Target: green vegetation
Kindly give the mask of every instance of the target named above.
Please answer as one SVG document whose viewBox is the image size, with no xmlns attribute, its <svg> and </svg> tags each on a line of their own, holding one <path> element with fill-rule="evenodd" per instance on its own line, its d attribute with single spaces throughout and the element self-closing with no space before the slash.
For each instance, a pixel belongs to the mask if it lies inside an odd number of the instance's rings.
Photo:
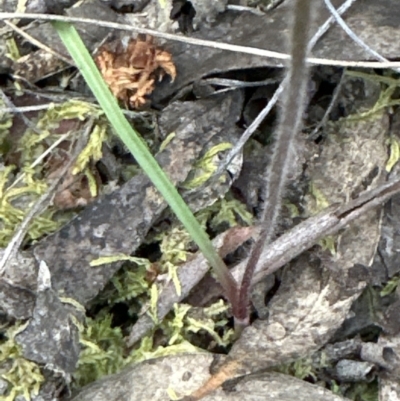
<svg viewBox="0 0 400 401">
<path fill-rule="evenodd" d="M 8 390 L 5 395 L 1 396 L 3 401 L 12 401 L 18 396 L 23 396 L 28 401 L 39 392 L 40 386 L 44 381 L 44 379 L 39 366 L 35 363 L 23 358 L 21 349 L 15 341 L 14 338 L 17 333 L 25 327 L 17 324 L 7 330 L 5 334 L 5 338 L 0 345 L 0 349 L 1 377 L 6 380 L 9 384 Z"/>
</svg>

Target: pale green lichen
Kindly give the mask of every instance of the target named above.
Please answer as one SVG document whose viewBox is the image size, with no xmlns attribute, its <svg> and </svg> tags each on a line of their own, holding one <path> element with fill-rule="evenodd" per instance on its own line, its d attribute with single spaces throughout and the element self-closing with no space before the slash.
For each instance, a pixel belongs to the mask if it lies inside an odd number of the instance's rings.
<svg viewBox="0 0 400 401">
<path fill-rule="evenodd" d="M 41 384 L 44 382 L 44 378 L 37 364 L 24 358 L 20 347 L 15 341 L 15 336 L 23 327 L 17 324 L 7 330 L 5 334 L 6 339 L 0 345 L 0 351 L 1 377 L 7 381 L 9 385 L 6 394 L 0 396 L 0 399 L 4 401 L 14 401 L 16 397 L 23 396 L 25 400 L 30 401 L 32 396 L 36 396 L 39 392 Z"/>
</svg>

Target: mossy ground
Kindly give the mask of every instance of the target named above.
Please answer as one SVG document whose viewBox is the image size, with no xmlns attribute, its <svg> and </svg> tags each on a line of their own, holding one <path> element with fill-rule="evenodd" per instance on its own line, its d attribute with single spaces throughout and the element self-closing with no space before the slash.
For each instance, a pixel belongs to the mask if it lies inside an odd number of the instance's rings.
<svg viewBox="0 0 400 401">
<path fill-rule="evenodd" d="M 214 345 L 221 347 L 228 346 L 232 340 L 232 330 L 226 325 L 228 317 L 228 306 L 221 301 L 205 310 L 203 320 L 198 320 L 187 312 L 192 308 L 188 305 L 175 305 L 174 309 L 135 349 L 127 351 L 124 338 L 141 306 L 150 301 L 154 306 L 157 296 L 154 275 L 166 272 L 178 290 L 180 285 L 176 272 L 180 264 L 185 262 L 194 245 L 189 236 L 179 223 L 174 223 L 165 229 L 155 228 L 147 241 L 158 247 L 159 256 L 155 261 L 145 257 L 132 257 L 128 255 L 114 255 L 110 258 L 93 261 L 93 266 L 118 260 L 126 260 L 125 264 L 91 306 L 88 316 L 83 323 L 75 322 L 79 329 L 82 349 L 73 381 L 73 387 L 78 388 L 105 375 L 117 372 L 128 364 L 150 358 L 181 352 L 199 350 L 199 346 L 191 343 L 198 341 L 199 333 L 205 333 Z M 0 174 L 0 246 L 5 247 L 33 204 L 48 190 L 49 184 L 46 174 L 46 158 L 39 162 L 44 152 L 60 139 L 60 128 L 71 122 L 83 122 L 92 119 L 93 123 L 86 145 L 74 164 L 73 174 L 83 173 L 87 174 L 90 190 L 94 198 L 104 190 L 96 184 L 87 166 L 101 159 L 103 145 L 110 141 L 115 141 L 99 109 L 84 101 L 69 101 L 39 113 L 33 121 L 36 129 L 27 129 L 16 140 L 12 137 L 13 121 L 11 114 L 5 112 L 0 119 L 1 154 L 4 159 L 11 159 L 9 155 L 16 155 L 14 164 L 3 165 Z M 21 394 L 28 400 L 37 394 L 43 379 L 40 366 L 23 358 L 20 349 L 14 340 L 14 332 L 20 325 L 14 325 L 4 331 L 0 352 L 3 369 L 3 377 L 9 384 L 9 389 L 4 398 L 11 401 Z M 251 222 L 251 215 L 240 202 L 228 197 L 199 212 L 197 216 L 202 225 L 216 233 L 238 223 Z M 31 221 L 24 243 L 26 248 L 41 238 L 57 230 L 76 213 L 75 209 L 60 211 L 51 204 Z M 197 165 L 196 179 L 201 181 L 189 183 L 191 187 L 203 184 L 216 168 L 210 161 L 216 152 L 226 150 L 228 143 L 210 150 Z M 82 131 L 72 132 L 67 129 L 62 133 L 71 144 Z M 116 311 L 122 304 L 125 311 L 123 324 L 115 322 L 122 317 Z M 132 166 L 127 166 L 128 174 L 121 173 L 125 178 L 132 175 Z M 150 138 L 149 146 L 157 142 Z"/>
<path fill-rule="evenodd" d="M 228 347 L 233 340 L 232 331 L 226 323 L 229 317 L 228 306 L 221 301 L 204 311 L 205 319 L 198 320 L 190 315 L 190 305 L 177 305 L 164 321 L 158 323 L 153 332 L 143 338 L 139 346 L 132 350 L 126 350 L 124 338 L 141 306 L 150 300 L 154 303 L 157 296 L 152 281 L 152 272 L 167 273 L 179 289 L 176 273 L 177 266 L 185 261 L 193 244 L 185 231 L 177 224 L 173 224 L 166 230 L 155 231 L 148 241 L 157 244 L 160 256 L 155 260 L 144 257 L 134 259 L 126 255 L 115 255 L 116 260 L 128 259 L 124 266 L 113 278 L 103 293 L 98 296 L 90 311 L 90 315 L 79 326 L 82 350 L 74 378 L 74 387 L 80 387 L 105 375 L 117 372 L 130 363 L 173 353 L 198 350 L 199 345 L 197 333 L 202 333 L 212 339 L 214 346 Z M 12 127 L 12 116 L 8 112 L 0 116 L 0 151 L 3 158 L 12 151 L 18 153 L 18 164 L 2 165 L 0 172 L 0 246 L 5 247 L 32 204 L 48 189 L 44 163 L 34 164 L 46 150 L 60 138 L 56 131 L 62 122 L 92 118 L 94 125 L 89 139 L 75 166 L 75 172 L 85 172 L 89 163 L 99 160 L 102 156 L 102 145 L 110 139 L 110 133 L 99 109 L 88 103 L 80 101 L 70 101 L 41 112 L 34 123 L 39 133 L 28 128 L 15 143 L 9 134 Z M 3 365 L 3 377 L 9 384 L 9 392 L 3 397 L 8 401 L 14 400 L 16 396 L 23 395 L 27 400 L 38 392 L 40 385 L 44 380 L 39 366 L 23 358 L 20 350 L 13 340 L 18 324 L 3 330 L 3 338 L 0 348 L 0 358 Z M 251 216 L 242 204 L 229 197 L 196 214 L 199 221 L 214 232 L 237 224 L 251 221 Z M 24 245 L 28 246 L 42 237 L 55 231 L 71 217 L 71 212 L 61 213 L 51 205 L 31 222 Z M 365 116 L 389 106 L 398 105 L 400 100 L 393 98 L 399 84 L 392 77 L 363 77 L 378 80 L 382 85 L 382 94 L 374 108 L 366 112 Z M 304 378 L 316 376 L 307 361 L 298 361 L 284 368 L 285 372 Z M 399 158 L 399 142 L 392 138 L 390 145 L 391 155 L 387 167 L 389 171 Z M 368 400 L 372 390 L 363 388 L 354 399 Z M 126 321 L 118 323 L 116 310 L 123 304 Z M 100 193 L 87 169 L 88 179 L 94 196 Z M 211 171 L 206 159 L 198 164 L 209 177 Z M 189 183 L 190 187 L 202 184 L 204 180 Z M 12 184 L 20 176 L 18 184 Z"/>
</svg>

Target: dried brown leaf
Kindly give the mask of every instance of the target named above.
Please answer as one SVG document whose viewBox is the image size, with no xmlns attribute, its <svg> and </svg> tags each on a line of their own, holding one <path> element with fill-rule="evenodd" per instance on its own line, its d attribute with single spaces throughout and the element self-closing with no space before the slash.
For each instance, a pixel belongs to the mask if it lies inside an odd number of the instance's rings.
<svg viewBox="0 0 400 401">
<path fill-rule="evenodd" d="M 96 62 L 105 80 L 115 97 L 131 108 L 138 108 L 146 103 L 146 95 L 150 94 L 154 89 L 154 82 L 161 79 L 166 74 L 174 80 L 176 76 L 176 68 L 172 61 L 172 56 L 167 52 L 158 48 L 154 45 L 152 37 L 146 36 L 144 39 L 140 37 L 136 39 L 131 39 L 125 47 L 121 41 L 114 42 L 104 45 L 100 50 L 96 58 Z"/>
</svg>

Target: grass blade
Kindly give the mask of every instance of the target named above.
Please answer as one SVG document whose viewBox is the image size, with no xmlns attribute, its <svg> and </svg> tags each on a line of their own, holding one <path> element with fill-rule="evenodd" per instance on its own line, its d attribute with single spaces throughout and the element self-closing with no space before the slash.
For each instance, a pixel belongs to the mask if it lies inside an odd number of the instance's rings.
<svg viewBox="0 0 400 401">
<path fill-rule="evenodd" d="M 193 214 L 176 189 L 147 148 L 137 132 L 131 126 L 124 116 L 116 100 L 109 90 L 89 53 L 75 28 L 71 24 L 57 21 L 53 25 L 81 73 L 103 110 L 114 129 L 135 158 L 138 163 L 148 176 L 154 185 L 160 192 L 178 218 L 187 230 L 213 268 L 218 279 L 223 287 L 230 302 L 235 302 L 237 290 L 237 283 L 221 258 L 214 249 L 208 236 L 199 224 Z"/>
</svg>

